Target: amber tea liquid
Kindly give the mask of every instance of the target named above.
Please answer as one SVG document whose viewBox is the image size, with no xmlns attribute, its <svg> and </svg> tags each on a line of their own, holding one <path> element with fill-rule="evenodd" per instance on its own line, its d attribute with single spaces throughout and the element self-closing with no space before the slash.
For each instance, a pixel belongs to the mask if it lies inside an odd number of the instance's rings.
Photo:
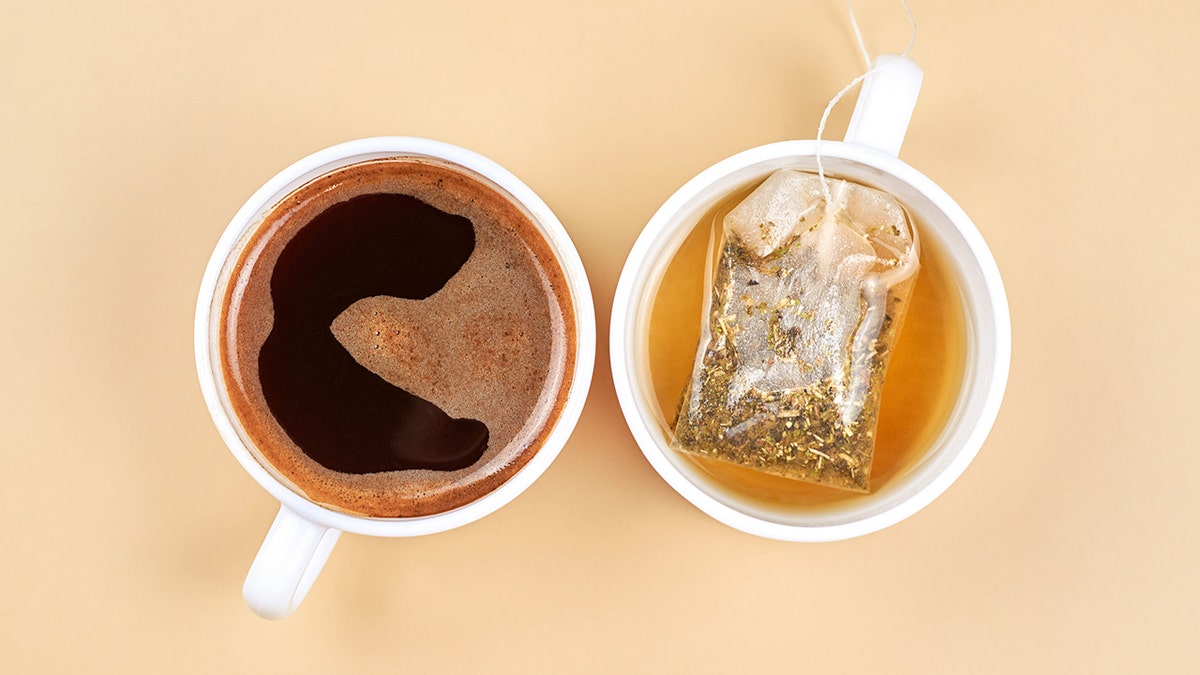
<svg viewBox="0 0 1200 675">
<path fill-rule="evenodd" d="M 962 384 L 966 357 L 966 322 L 962 299 L 945 252 L 931 236 L 921 236 L 921 267 L 903 328 L 890 362 L 883 391 L 869 491 L 873 494 L 915 465 L 932 445 L 949 418 Z M 749 186 L 725 199 L 702 217 L 667 267 L 654 299 L 649 330 L 649 362 L 654 391 L 668 429 L 673 427 L 680 398 L 692 373 L 700 332 L 705 296 L 705 262 L 710 253 L 710 239 L 726 214 L 757 186 Z M 679 457 L 701 468 L 739 499 L 771 508 L 803 508 L 807 510 L 864 499 L 866 495 L 788 479 L 723 462 L 679 453 Z"/>
</svg>

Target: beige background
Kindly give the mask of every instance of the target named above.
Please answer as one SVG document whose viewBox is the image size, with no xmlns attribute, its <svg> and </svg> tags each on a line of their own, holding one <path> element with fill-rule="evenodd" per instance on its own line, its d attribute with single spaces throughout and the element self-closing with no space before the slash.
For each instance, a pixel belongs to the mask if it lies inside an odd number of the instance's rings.
<svg viewBox="0 0 1200 675">
<path fill-rule="evenodd" d="M 824 669 L 894 672 L 1178 672 L 1197 669 L 1200 537 L 1195 422 L 1198 319 L 1194 266 L 1200 242 L 1195 193 L 1200 172 L 1198 5 L 1188 2 L 914 2 L 920 33 L 913 55 L 927 73 L 903 158 L 945 187 L 973 217 L 995 253 L 1009 290 L 1014 328 L 1013 369 L 1004 408 L 980 457 L 943 497 L 911 519 L 873 536 L 824 546 L 760 540 L 717 524 L 676 495 L 648 466 L 621 420 L 608 370 L 606 328 L 617 274 L 640 228 L 664 199 L 698 171 L 727 155 L 764 142 L 813 136 L 824 103 L 861 68 L 842 2 L 835 1 L 743 3 L 702 1 L 421 3 L 5 3 L 0 22 L 0 406 L 4 553 L 0 560 L 0 671 L 291 672 L 791 672 Z M 196 289 L 213 244 L 241 202 L 274 172 L 309 152 L 347 139 L 378 134 L 422 135 L 470 147 L 504 164 L 542 195 L 565 223 L 589 268 L 602 332 L 591 397 L 572 441 L 540 482 L 498 514 L 457 531 L 408 541 L 345 536 L 303 608 L 283 624 L 258 620 L 242 603 L 239 586 L 276 507 L 225 450 L 206 414 L 194 376 L 191 328 Z M 908 26 L 897 2 L 859 0 L 863 30 L 872 51 L 899 51 Z M 835 138 L 845 129 L 852 97 L 830 123 Z"/>
</svg>

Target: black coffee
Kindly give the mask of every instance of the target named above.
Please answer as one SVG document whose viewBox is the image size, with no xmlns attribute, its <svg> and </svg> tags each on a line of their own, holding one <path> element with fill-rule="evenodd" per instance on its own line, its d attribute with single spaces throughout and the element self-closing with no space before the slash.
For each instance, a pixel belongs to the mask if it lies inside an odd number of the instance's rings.
<svg viewBox="0 0 1200 675">
<path fill-rule="evenodd" d="M 269 411 L 304 452 L 327 469 L 356 474 L 413 469 L 451 470 L 464 468 L 478 461 L 488 444 L 488 428 L 476 419 L 453 419 L 436 405 L 391 384 L 356 361 L 329 329 L 337 317 L 356 300 L 380 295 L 421 300 L 440 290 L 461 268 L 475 248 L 474 228 L 465 217 L 448 214 L 406 194 L 366 194 L 332 206 L 303 227 L 282 250 L 270 277 L 275 324 L 259 354 L 259 376 Z"/>
<path fill-rule="evenodd" d="M 265 463 L 309 498 L 353 513 L 383 517 L 427 515 L 467 504 L 503 483 L 535 454 L 562 408 L 573 367 L 574 319 L 564 276 L 546 241 L 522 209 L 484 179 L 453 165 L 417 157 L 362 162 L 317 178 L 278 202 L 245 239 L 225 289 L 222 317 L 222 365 L 232 408 Z"/>
</svg>

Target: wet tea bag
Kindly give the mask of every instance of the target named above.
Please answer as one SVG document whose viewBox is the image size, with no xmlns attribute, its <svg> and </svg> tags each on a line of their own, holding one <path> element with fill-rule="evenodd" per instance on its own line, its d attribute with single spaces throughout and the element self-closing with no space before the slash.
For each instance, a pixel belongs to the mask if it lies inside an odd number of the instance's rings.
<svg viewBox="0 0 1200 675">
<path fill-rule="evenodd" d="M 827 179 L 827 194 L 818 175 L 783 168 L 772 175 L 723 219 L 722 242 L 692 377 L 683 394 L 674 429 L 678 447 L 688 453 L 733 463 L 780 476 L 856 491 L 868 491 L 881 391 L 889 357 L 901 326 L 918 268 L 918 237 L 900 203 L 886 193 L 847 181 Z"/>
</svg>

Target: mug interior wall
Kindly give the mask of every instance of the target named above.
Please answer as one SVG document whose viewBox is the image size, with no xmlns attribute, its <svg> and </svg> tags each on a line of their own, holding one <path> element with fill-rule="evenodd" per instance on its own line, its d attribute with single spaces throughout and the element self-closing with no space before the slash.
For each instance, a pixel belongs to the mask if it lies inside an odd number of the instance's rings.
<svg viewBox="0 0 1200 675">
<path fill-rule="evenodd" d="M 984 275 L 965 238 L 945 211 L 918 189 L 873 166 L 833 156 L 823 158 L 826 174 L 832 177 L 847 179 L 893 193 L 921 225 L 920 236 L 949 253 L 967 326 L 966 367 L 955 404 L 940 434 L 911 467 L 869 496 L 837 506 L 809 512 L 747 503 L 671 447 L 671 432 L 663 427 L 650 375 L 649 338 L 650 313 L 660 281 L 678 249 L 702 215 L 733 192 L 752 186 L 780 167 L 816 172 L 815 157 L 779 157 L 756 163 L 719 178 L 671 216 L 658 240 L 648 252 L 631 305 L 636 307 L 631 335 L 634 352 L 630 370 L 641 416 L 663 457 L 705 495 L 733 510 L 755 518 L 787 526 L 817 528 L 860 521 L 892 509 L 928 487 L 947 468 L 970 437 L 985 406 L 989 378 L 995 363 L 993 310 Z"/>
</svg>

